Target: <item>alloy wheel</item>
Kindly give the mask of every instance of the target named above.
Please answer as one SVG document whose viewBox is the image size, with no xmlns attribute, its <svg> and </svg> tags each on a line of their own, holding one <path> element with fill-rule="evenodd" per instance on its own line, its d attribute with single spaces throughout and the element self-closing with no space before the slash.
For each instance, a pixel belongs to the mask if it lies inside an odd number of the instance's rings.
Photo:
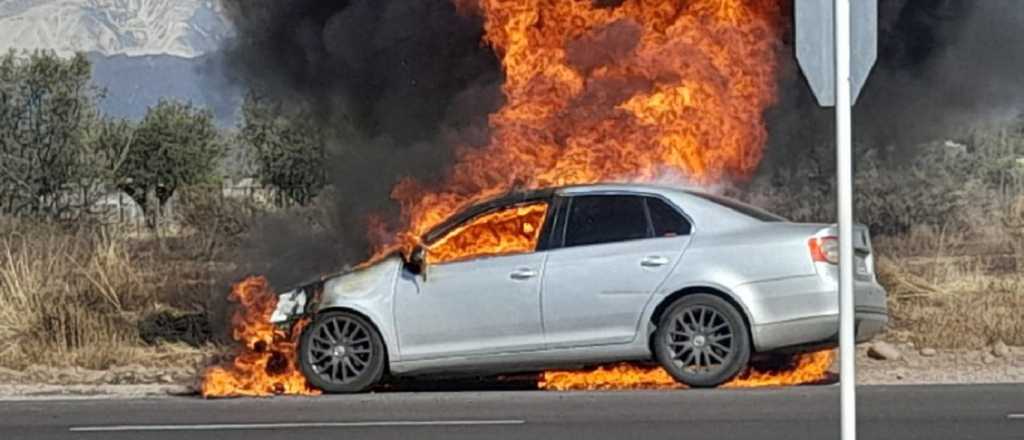
<svg viewBox="0 0 1024 440">
<path fill-rule="evenodd" d="M 371 332 L 363 323 L 344 315 L 336 315 L 317 322 L 313 328 L 310 343 L 306 344 L 307 356 L 311 369 L 321 379 L 329 383 L 338 385 L 351 383 L 366 374 L 375 360 Z"/>
<path fill-rule="evenodd" d="M 728 319 L 712 307 L 701 305 L 694 305 L 682 309 L 676 314 L 666 335 L 671 357 L 675 365 L 683 371 L 693 374 L 712 374 L 723 368 L 727 364 L 734 351 L 734 331 Z"/>
</svg>

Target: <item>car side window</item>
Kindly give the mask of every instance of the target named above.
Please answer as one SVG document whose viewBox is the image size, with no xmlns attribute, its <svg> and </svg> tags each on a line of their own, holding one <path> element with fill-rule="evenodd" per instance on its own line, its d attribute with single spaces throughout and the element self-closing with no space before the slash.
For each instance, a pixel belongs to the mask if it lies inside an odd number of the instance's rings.
<svg viewBox="0 0 1024 440">
<path fill-rule="evenodd" d="M 524 204 L 501 208 L 481 214 L 462 223 L 428 246 L 426 255 L 428 263 L 435 264 L 467 260 L 481 257 L 528 253 L 536 249 L 548 208 L 547 202 Z"/>
<path fill-rule="evenodd" d="M 669 237 L 689 235 L 692 230 L 692 226 L 688 220 L 677 210 L 661 199 L 649 196 L 646 200 L 654 232 L 654 237 Z"/>
<path fill-rule="evenodd" d="M 576 196 L 571 199 L 564 243 L 564 247 L 580 246 L 648 238 L 650 235 L 643 197 L 624 195 L 596 195 L 594 196 Z"/>
</svg>

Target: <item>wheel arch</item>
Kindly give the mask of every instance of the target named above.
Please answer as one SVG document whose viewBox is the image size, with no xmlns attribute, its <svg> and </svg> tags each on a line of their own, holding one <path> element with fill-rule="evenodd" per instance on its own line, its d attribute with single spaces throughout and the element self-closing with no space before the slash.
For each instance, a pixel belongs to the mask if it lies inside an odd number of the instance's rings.
<svg viewBox="0 0 1024 440">
<path fill-rule="evenodd" d="M 717 297 L 725 301 L 734 307 L 739 313 L 743 320 L 747 330 L 751 353 L 755 353 L 757 345 L 754 340 L 753 328 L 751 323 L 750 314 L 746 307 L 733 295 L 726 290 L 719 287 L 703 284 L 697 284 L 680 289 L 664 297 L 654 309 L 648 323 L 652 329 L 656 329 L 662 316 L 671 305 L 677 301 L 685 297 L 697 294 L 705 294 Z M 648 349 L 654 354 L 654 338 L 657 331 L 650 331 L 647 340 Z"/>
<path fill-rule="evenodd" d="M 357 316 L 369 323 L 377 333 L 383 346 L 385 375 L 390 374 L 390 362 L 391 356 L 390 352 L 391 348 L 386 337 L 382 332 L 379 324 L 367 314 L 355 308 L 346 306 L 330 306 L 315 312 L 314 320 L 320 315 L 333 312 L 340 312 L 349 313 Z"/>
</svg>

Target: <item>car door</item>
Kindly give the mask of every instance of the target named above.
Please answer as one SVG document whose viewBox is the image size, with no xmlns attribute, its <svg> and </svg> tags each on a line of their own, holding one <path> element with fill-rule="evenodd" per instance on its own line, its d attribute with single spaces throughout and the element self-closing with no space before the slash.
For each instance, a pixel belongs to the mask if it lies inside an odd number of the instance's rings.
<svg viewBox="0 0 1024 440">
<path fill-rule="evenodd" d="M 542 306 L 547 345 L 551 348 L 626 343 L 635 339 L 640 317 L 653 292 L 667 278 L 689 242 L 690 224 L 677 208 L 661 198 L 626 194 L 578 195 L 569 199 L 560 223 L 564 230 L 549 251 L 542 283 Z"/>
<path fill-rule="evenodd" d="M 502 209 L 523 210 L 523 206 L 506 207 L 495 211 L 496 216 L 481 215 L 454 227 L 451 232 L 428 249 L 428 253 L 442 254 L 455 260 L 428 263 L 425 275 L 414 275 L 406 271 L 399 277 L 394 304 L 400 354 L 404 361 L 497 354 L 542 349 L 544 344 L 540 312 L 540 283 L 545 253 L 536 251 L 536 244 L 547 214 L 545 201 L 542 213 L 529 221 L 522 221 L 522 212 L 513 212 L 499 225 L 483 224 L 492 229 L 481 233 L 481 223 L 504 215 Z M 519 234 L 530 241 L 529 246 L 503 244 L 500 256 L 485 251 L 479 254 L 467 253 L 466 249 L 494 249 L 496 232 L 505 233 L 505 238 Z"/>
</svg>

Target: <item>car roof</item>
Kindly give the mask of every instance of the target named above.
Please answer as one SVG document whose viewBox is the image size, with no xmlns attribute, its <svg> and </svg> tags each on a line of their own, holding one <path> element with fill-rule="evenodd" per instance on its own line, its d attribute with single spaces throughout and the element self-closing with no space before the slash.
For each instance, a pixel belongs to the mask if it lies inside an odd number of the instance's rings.
<svg viewBox="0 0 1024 440">
<path fill-rule="evenodd" d="M 747 205 L 740 202 L 695 189 L 664 186 L 654 184 L 624 183 L 597 183 L 595 184 L 572 185 L 531 190 L 514 190 L 506 194 L 471 206 L 450 217 L 445 221 L 430 230 L 422 239 L 429 244 L 444 235 L 453 228 L 474 217 L 501 207 L 550 199 L 554 195 L 570 197 L 579 195 L 619 193 L 634 194 L 659 195 L 671 200 L 686 200 L 686 210 L 691 217 L 695 215 L 702 217 L 716 218 L 714 229 L 726 229 L 738 225 L 749 224 L 752 218 L 734 211 L 713 201 L 717 199 L 726 199 L 741 205 Z"/>
<path fill-rule="evenodd" d="M 616 183 L 598 183 L 596 184 L 574 185 L 559 187 L 554 190 L 557 194 L 569 196 L 574 195 L 621 192 L 626 193 L 669 194 L 679 194 L 688 191 L 680 188 L 650 184 Z"/>
</svg>

